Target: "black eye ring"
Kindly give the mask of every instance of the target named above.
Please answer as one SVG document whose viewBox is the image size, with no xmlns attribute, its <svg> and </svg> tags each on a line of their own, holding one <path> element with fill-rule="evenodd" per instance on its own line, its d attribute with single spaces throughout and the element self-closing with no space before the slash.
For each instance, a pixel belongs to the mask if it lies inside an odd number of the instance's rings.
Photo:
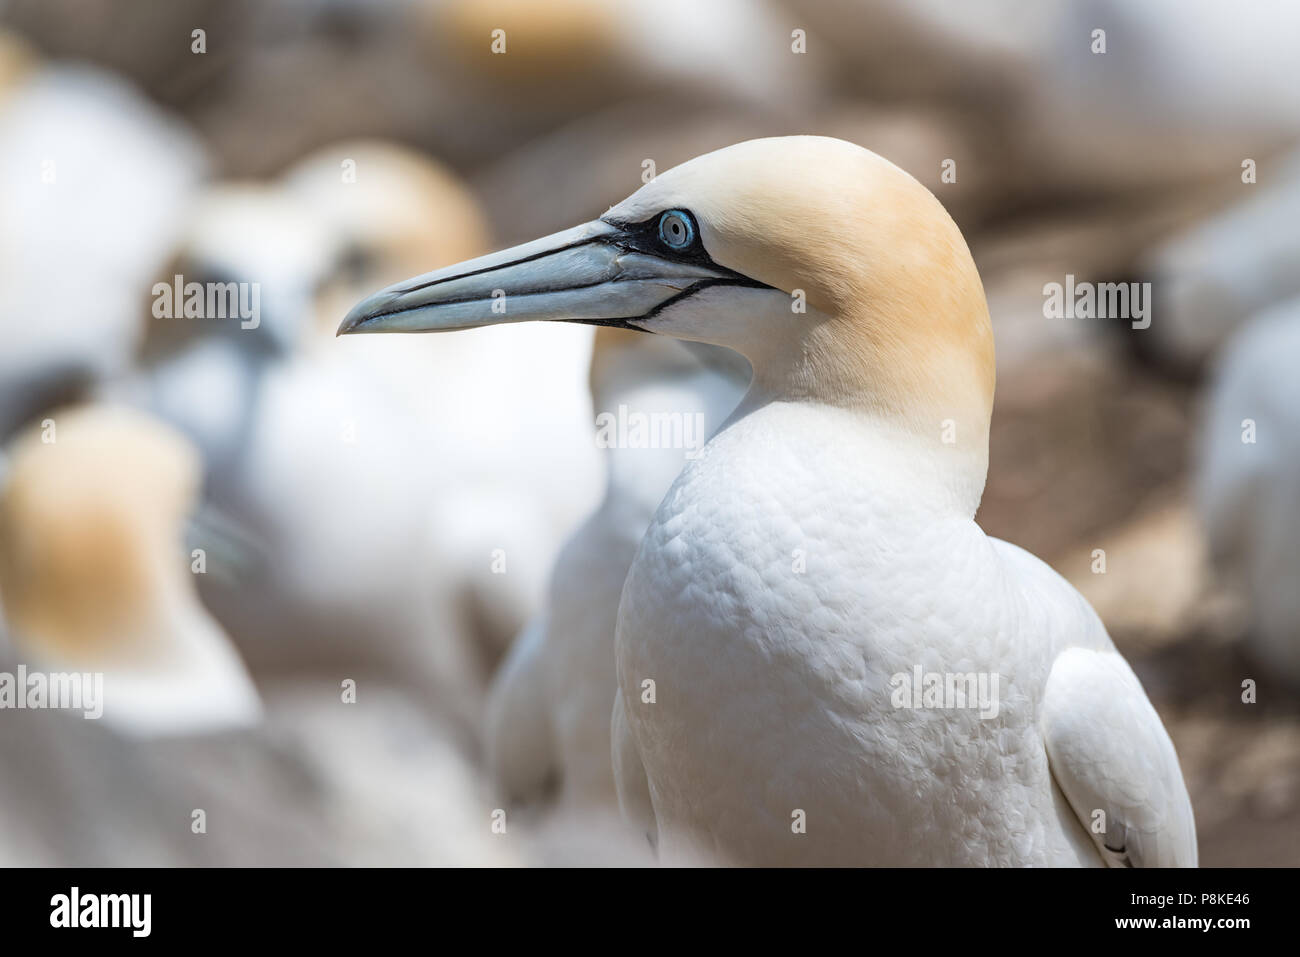
<svg viewBox="0 0 1300 957">
<path fill-rule="evenodd" d="M 688 248 L 694 243 L 696 234 L 694 224 L 689 215 L 681 210 L 668 210 L 661 215 L 658 226 L 658 235 L 661 242 L 670 249 L 680 252 Z"/>
</svg>

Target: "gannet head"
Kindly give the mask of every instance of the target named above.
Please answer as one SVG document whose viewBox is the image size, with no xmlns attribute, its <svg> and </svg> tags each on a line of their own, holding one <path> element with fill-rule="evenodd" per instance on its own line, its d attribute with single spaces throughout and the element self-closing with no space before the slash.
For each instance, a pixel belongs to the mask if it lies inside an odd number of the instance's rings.
<svg viewBox="0 0 1300 957">
<path fill-rule="evenodd" d="M 9 92 L 27 78 L 37 66 L 38 58 L 34 50 L 19 36 L 0 28 L 0 101 L 4 100 Z"/>
<path fill-rule="evenodd" d="M 199 491 L 200 465 L 197 452 L 181 434 L 141 413 L 110 405 L 59 408 L 14 442 L 0 497 L 0 595 L 15 648 L 30 660 L 57 671 L 102 672 L 105 676 L 104 720 L 132 733 L 157 734 L 243 724 L 255 720 L 261 707 L 241 663 L 199 601 L 188 556 L 181 551 L 183 525 Z"/>
<path fill-rule="evenodd" d="M 323 334 L 334 331 L 338 314 L 366 292 L 428 268 L 466 260 L 490 249 L 486 219 L 470 189 L 449 169 L 414 150 L 380 140 L 350 140 L 328 145 L 296 163 L 280 179 L 287 192 L 310 206 L 338 238 L 337 262 L 317 304 Z"/>
<path fill-rule="evenodd" d="M 344 333 L 463 329 L 480 325 L 548 319 L 617 326 L 727 346 L 747 357 L 755 372 L 750 399 L 809 401 L 862 410 L 939 443 L 950 419 L 959 445 L 972 453 L 982 485 L 994 381 L 993 344 L 986 301 L 976 268 L 958 228 L 934 196 L 907 173 L 866 149 L 832 138 L 800 136 L 749 141 L 699 157 L 662 174 L 598 219 L 576 228 L 391 286 L 356 305 L 339 330 Z"/>
<path fill-rule="evenodd" d="M 293 353 L 301 342 L 317 298 L 339 262 L 339 239 L 320 212 L 286 190 L 257 182 L 227 182 L 210 185 L 194 198 L 168 265 L 153 287 L 152 317 L 147 320 L 139 358 L 148 363 L 174 356 L 199 340 L 224 339 L 250 360 L 275 359 Z"/>
<path fill-rule="evenodd" d="M 0 557 L 0 584 L 11 625 L 48 658 L 76 658 L 92 664 L 152 640 L 155 605 L 150 599 L 180 574 L 180 530 L 199 481 L 199 458 L 180 435 L 136 412 L 95 406 L 59 409 L 47 415 L 45 428 L 31 428 L 14 442 L 5 486 L 0 491 L 0 526 L 4 531 Z"/>
</svg>

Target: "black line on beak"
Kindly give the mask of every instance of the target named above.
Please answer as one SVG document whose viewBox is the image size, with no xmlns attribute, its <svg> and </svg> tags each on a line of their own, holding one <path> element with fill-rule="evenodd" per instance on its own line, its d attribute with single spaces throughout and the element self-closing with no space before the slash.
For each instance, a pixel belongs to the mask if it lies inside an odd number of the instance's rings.
<svg viewBox="0 0 1300 957">
<path fill-rule="evenodd" d="M 485 274 L 529 262 L 582 246 L 598 242 L 608 242 L 611 237 L 596 236 L 585 238 L 566 245 L 545 250 L 519 259 L 432 280 L 397 290 L 404 295 L 448 282 Z"/>
<path fill-rule="evenodd" d="M 625 317 L 614 319 L 564 319 L 559 321 L 626 329 L 656 335 L 654 331 L 631 325 L 633 321 L 640 322 L 649 320 L 671 306 L 691 297 L 704 289 L 721 286 L 768 289 L 775 288 L 737 273 L 737 279 L 725 278 L 701 279 L 675 295 L 665 300 L 646 313 L 639 316 Z"/>
</svg>

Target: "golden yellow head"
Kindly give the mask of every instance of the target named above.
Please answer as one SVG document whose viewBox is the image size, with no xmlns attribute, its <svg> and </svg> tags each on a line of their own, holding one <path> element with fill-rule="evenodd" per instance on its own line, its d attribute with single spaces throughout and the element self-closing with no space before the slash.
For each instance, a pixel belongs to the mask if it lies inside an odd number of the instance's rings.
<svg viewBox="0 0 1300 957">
<path fill-rule="evenodd" d="M 38 66 L 38 56 L 28 43 L 16 34 L 0 29 L 0 100 L 4 99 L 8 91 L 23 81 Z"/>
<path fill-rule="evenodd" d="M 337 143 L 313 153 L 288 170 L 282 180 L 289 191 L 313 207 L 321 218 L 341 234 L 347 244 L 365 257 L 379 275 L 368 277 L 386 283 L 416 270 L 444 265 L 482 254 L 487 247 L 488 226 L 478 203 L 468 187 L 449 169 L 413 150 L 380 140 L 355 140 Z"/>
<path fill-rule="evenodd" d="M 726 287 L 696 293 L 691 311 L 668 309 L 639 324 L 643 328 L 726 345 L 748 356 L 762 385 L 833 404 L 862 406 L 925 417 L 927 428 L 936 413 L 989 416 L 994 388 L 993 338 L 982 283 L 961 232 L 937 199 L 910 175 L 874 153 L 844 141 L 824 137 L 798 136 L 748 141 L 692 160 L 663 174 L 607 213 L 605 218 L 639 222 L 672 210 L 687 211 L 698 227 L 700 244 L 713 262 L 773 288 L 742 291 Z"/>
<path fill-rule="evenodd" d="M 59 409 L 14 441 L 0 501 L 0 592 L 7 621 L 21 647 L 42 659 L 90 664 L 130 655 L 148 641 L 168 585 L 187 576 L 182 546 L 182 526 L 197 494 L 200 478 L 198 454 L 180 434 L 141 414 L 119 408 L 95 406 Z"/>
<path fill-rule="evenodd" d="M 584 322 L 644 330 L 728 347 L 749 359 L 755 373 L 749 403 L 768 399 L 815 402 L 860 410 L 919 436 L 938 439 L 947 420 L 957 423 L 958 447 L 984 458 L 994 385 L 993 341 L 983 289 L 971 255 L 955 223 L 932 194 L 901 169 L 865 149 L 831 138 L 800 136 L 749 141 L 696 158 L 662 174 L 599 219 L 539 240 L 407 280 L 370 296 L 348 314 L 339 333 L 437 331 L 542 319 Z"/>
<path fill-rule="evenodd" d="M 488 224 L 474 194 L 451 170 L 411 149 L 381 140 L 353 140 L 329 145 L 291 167 L 281 179 L 287 193 L 310 207 L 337 244 L 338 264 L 322 289 L 318 305 L 321 321 L 332 329 L 338 313 L 365 290 L 386 284 L 417 271 L 448 264 L 482 254 L 488 247 Z"/>
</svg>

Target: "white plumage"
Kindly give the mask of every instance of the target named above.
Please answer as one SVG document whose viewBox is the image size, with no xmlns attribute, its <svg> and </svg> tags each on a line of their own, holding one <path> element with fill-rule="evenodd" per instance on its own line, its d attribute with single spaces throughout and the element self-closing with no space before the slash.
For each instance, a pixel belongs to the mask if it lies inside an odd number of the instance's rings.
<svg viewBox="0 0 1300 957">
<path fill-rule="evenodd" d="M 744 142 L 667 171 L 593 223 L 389 287 L 354 308 L 341 332 L 449 330 L 533 318 L 578 318 L 725 346 L 746 356 L 754 372 L 750 391 L 700 456 L 690 461 L 660 504 L 630 567 L 618 610 L 613 760 L 620 802 L 671 862 L 709 857 L 756 864 L 1196 864 L 1196 843 L 1190 804 L 1170 737 L 1096 615 L 1066 582 L 1024 551 L 985 536 L 973 520 L 985 482 L 994 378 L 992 335 L 982 284 L 959 230 L 931 193 L 876 154 L 836 139 L 791 137 Z M 964 674 L 985 685 L 977 701 L 896 697 L 897 684 L 916 671 L 949 681 Z M 505 318 L 491 310 L 493 288 L 503 288 L 516 304 Z"/>
<path fill-rule="evenodd" d="M 205 596 L 257 671 L 308 671 L 337 681 L 382 675 L 455 708 L 450 696 L 469 693 L 476 681 L 468 626 L 457 617 L 452 584 L 440 573 L 438 532 L 420 501 L 442 483 L 436 449 L 418 444 L 419 423 L 384 382 L 338 353 L 311 349 L 318 298 L 344 243 L 323 218 L 286 191 L 267 185 L 228 184 L 209 188 L 197 205 L 174 262 L 186 282 L 257 283 L 261 307 L 255 328 L 236 318 L 150 318 L 144 371 L 120 391 L 183 429 L 204 451 L 208 503 L 248 546 L 237 569 L 205 581 Z M 203 538 L 196 543 L 216 552 L 225 542 Z"/>
<path fill-rule="evenodd" d="M 196 138 L 179 122 L 165 116 L 119 78 L 85 66 L 43 66 L 34 61 L 0 81 L 0 222 L 0 333 L 6 346 L 0 352 L 0 434 L 13 430 L 45 404 L 69 400 L 91 384 L 124 373 L 137 338 L 139 314 L 168 250 L 180 232 L 183 210 L 205 170 L 206 158 Z M 13 54 L 0 34 L 0 61 Z"/>
<path fill-rule="evenodd" d="M 632 447 L 626 436 L 605 451 L 609 471 L 604 499 L 564 544 L 552 572 L 547 607 L 519 638 L 494 680 L 488 705 L 488 758 L 499 786 L 512 798 L 528 801 L 543 798 L 546 787 L 559 784 L 559 801 L 568 805 L 616 805 L 611 759 L 610 716 L 615 694 L 614 635 L 619 601 L 628 567 L 661 498 L 690 455 L 695 454 L 739 400 L 747 377 L 727 352 L 697 345 L 701 359 L 671 340 L 604 332 L 598 336 L 592 372 L 593 404 L 598 414 L 616 421 L 620 410 L 633 416 L 684 419 L 697 446 Z"/>
<path fill-rule="evenodd" d="M 1288 157 L 1259 160 L 1257 183 L 1236 185 L 1241 198 L 1226 210 L 1179 233 L 1163 244 L 1151 258 L 1150 266 L 1156 278 L 1160 312 L 1144 335 L 1150 335 L 1156 353 L 1169 364 L 1195 369 L 1213 358 L 1237 329 L 1255 313 L 1273 303 L 1300 294 L 1300 231 L 1295 228 L 1300 216 L 1300 153 Z"/>
<path fill-rule="evenodd" d="M 1245 324 L 1227 345 L 1213 373 L 1200 439 L 1196 492 L 1213 555 L 1221 569 L 1237 571 L 1244 580 L 1250 611 L 1248 646 L 1267 669 L 1260 682 L 1276 678 L 1300 688 L 1300 496 L 1300 384 L 1291 365 L 1300 353 L 1300 299 L 1293 299 L 1266 310 Z"/>
<path fill-rule="evenodd" d="M 1192 812 L 1172 745 L 1157 716 L 1086 602 L 1060 576 L 1015 547 L 986 537 L 972 519 L 984 481 L 992 390 L 992 349 L 982 287 L 956 227 L 925 189 L 884 160 L 837 140 L 759 140 L 707 155 L 663 176 L 611 211 L 611 218 L 637 221 L 662 209 L 692 208 L 714 260 L 779 288 L 741 297 L 713 288 L 644 322 L 650 331 L 702 338 L 746 353 L 755 369 L 754 386 L 728 424 L 673 485 L 636 554 L 620 605 L 617 645 L 621 701 L 643 765 L 664 854 L 703 850 L 740 862 L 896 864 L 1195 864 Z M 918 667 L 929 674 L 998 677 L 997 709 L 899 707 L 890 685 Z M 804 288 L 819 314 L 803 324 L 789 320 L 788 287 Z M 794 171 L 813 168 L 824 185 L 811 190 Z M 646 679 L 656 682 L 653 705 L 641 695 Z"/>
<path fill-rule="evenodd" d="M 1014 546 L 986 537 L 967 513 L 931 504 L 944 498 L 927 457 L 845 412 L 773 401 L 729 425 L 675 483 L 642 543 L 625 588 L 619 619 L 619 668 L 622 700 L 650 788 L 663 855 L 711 852 L 733 861 L 764 864 L 1061 865 L 1100 863 L 1102 838 L 1134 864 L 1195 863 L 1190 807 L 1169 739 L 1131 672 L 1084 601 L 1050 568 Z M 974 709 L 899 709 L 893 702 L 891 679 L 918 666 L 932 674 L 998 674 L 999 712 L 990 720 Z M 1096 809 L 1108 827 L 1093 845 L 1089 829 Z M 642 704 L 642 681 L 655 681 L 656 703 Z M 791 833 L 794 812 L 806 814 L 806 834 Z M 800 551 L 806 555 L 806 572 L 792 568 Z"/>
<path fill-rule="evenodd" d="M 102 720 L 120 734 L 147 737 L 182 735 L 249 726 L 261 718 L 260 699 L 229 639 L 199 601 L 190 556 L 182 549 L 184 522 L 197 496 L 200 477 L 197 453 L 179 434 L 148 417 L 127 409 L 94 406 L 51 410 L 42 426 L 32 427 L 13 444 L 11 466 L 0 489 L 0 585 L 13 652 L 33 670 L 102 674 Z"/>
</svg>

